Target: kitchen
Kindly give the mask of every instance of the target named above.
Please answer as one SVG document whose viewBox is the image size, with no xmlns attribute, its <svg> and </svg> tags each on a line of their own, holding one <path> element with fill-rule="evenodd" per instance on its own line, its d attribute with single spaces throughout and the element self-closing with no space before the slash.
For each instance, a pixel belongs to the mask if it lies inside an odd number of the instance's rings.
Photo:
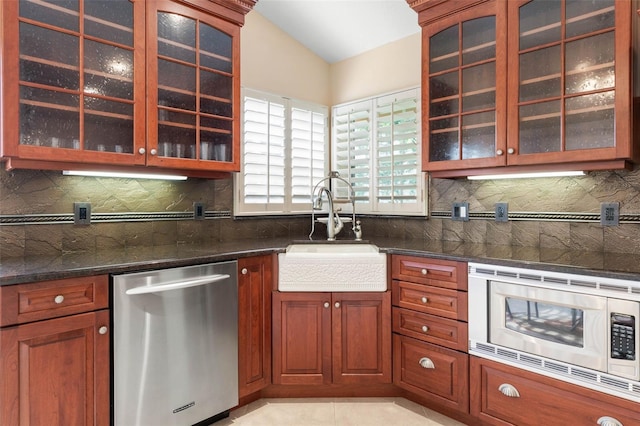
<svg viewBox="0 0 640 426">
<path fill-rule="evenodd" d="M 1 173 L 2 216 L 18 216 L 20 223 L 0 226 L 3 275 L 8 276 L 28 269 L 19 263 L 22 256 L 39 257 L 41 275 L 47 270 L 72 269 L 87 266 L 86 253 L 109 252 L 112 258 L 101 271 L 109 273 L 109 265 L 143 261 L 147 255 L 162 258 L 201 258 L 202 254 L 190 250 L 189 246 L 211 244 L 213 253 L 234 252 L 254 245 L 261 249 L 286 246 L 286 241 L 305 238 L 309 231 L 309 217 L 289 219 L 231 219 L 233 208 L 233 184 L 231 179 L 212 180 L 194 179 L 178 183 L 62 177 L 59 172 L 19 170 Z M 620 202 L 620 214 L 635 215 L 640 211 L 640 173 L 635 171 L 601 171 L 577 178 L 552 178 L 539 181 L 479 181 L 432 179 L 429 190 L 430 218 L 363 218 L 363 239 L 400 240 L 411 249 L 445 253 L 456 256 L 503 258 L 536 263 L 567 263 L 585 268 L 637 273 L 640 255 L 640 229 L 637 220 L 622 221 L 618 226 L 601 226 L 598 217 L 601 202 Z M 420 84 L 420 36 L 415 35 L 356 58 L 330 66 L 293 41 L 260 15 L 251 12 L 247 14 L 241 42 L 242 81 L 245 86 L 312 100 L 328 105 Z M 540 215 L 528 220 L 515 220 L 503 223 L 472 215 L 481 212 L 493 212 L 495 202 L 509 202 L 509 212 L 587 214 L 576 220 L 545 219 Z M 128 214 L 129 220 L 97 219 L 88 227 L 57 223 L 58 215 L 69 216 L 74 202 L 91 200 L 93 213 Z M 135 215 L 150 212 L 191 212 L 194 202 L 199 202 L 216 215 L 203 221 L 185 220 L 142 220 Z M 448 216 L 453 202 L 468 201 L 473 220 L 453 222 Z M 378 64 L 381 56 L 386 63 L 407 64 L 389 76 Z M 374 82 L 363 81 L 359 69 L 377 69 Z M 274 46 L 268 52 L 263 47 L 266 42 Z"/>
</svg>

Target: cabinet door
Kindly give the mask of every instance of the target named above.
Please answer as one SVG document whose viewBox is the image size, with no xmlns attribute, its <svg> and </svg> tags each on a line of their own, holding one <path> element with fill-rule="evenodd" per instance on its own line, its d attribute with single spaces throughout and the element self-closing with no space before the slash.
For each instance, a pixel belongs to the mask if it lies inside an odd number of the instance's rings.
<svg viewBox="0 0 640 426">
<path fill-rule="evenodd" d="M 631 30 L 632 2 L 613 0 L 588 2 L 572 1 L 508 1 L 509 37 L 509 72 L 508 165 L 625 159 L 631 156 L 632 134 L 631 123 L 632 117 Z"/>
<path fill-rule="evenodd" d="M 506 12 L 506 1 L 489 1 L 473 7 L 468 7 L 470 2 L 449 2 L 464 9 L 435 21 L 424 28 L 423 35 L 423 135 L 425 142 L 423 146 L 423 170 L 430 171 L 461 169 L 503 165 L 507 162 L 503 154 L 506 143 Z"/>
<path fill-rule="evenodd" d="M 152 40 L 148 45 L 147 66 L 148 88 L 147 98 L 149 115 L 148 122 L 149 164 L 167 167 L 229 171 L 239 171 L 239 108 L 233 102 L 240 99 L 239 71 L 239 26 L 196 9 L 167 0 L 147 2 L 147 40 Z"/>
<path fill-rule="evenodd" d="M 239 322 L 239 390 L 240 397 L 246 396 L 263 388 L 270 384 L 271 380 L 271 303 L 270 299 L 272 288 L 272 256 L 268 255 L 257 257 L 245 258 L 238 260 Z"/>
<path fill-rule="evenodd" d="M 333 353 L 333 383 L 391 383 L 391 292 L 382 293 L 334 293 L 332 301 Z"/>
<path fill-rule="evenodd" d="M 468 354 L 444 348 L 394 333 L 394 383 L 399 386 L 425 398 L 461 412 L 468 413 L 469 409 L 469 397 Z"/>
<path fill-rule="evenodd" d="M 144 3 L 125 0 L 102 2 L 80 0 L 75 2 L 1 1 L 3 33 L 3 139 L 2 156 L 26 160 L 41 160 L 45 162 L 71 162 L 133 164 L 144 164 L 144 157 L 136 153 L 145 140 L 144 127 L 136 124 L 144 122 Z"/>
<path fill-rule="evenodd" d="M 288 293 L 274 292 L 272 296 L 273 306 L 273 384 L 331 384 L 331 293 Z"/>
<path fill-rule="evenodd" d="M 108 330 L 109 314 L 107 310 L 99 311 L 0 329 L 0 362 L 3 373 L 3 385 L 0 389 L 0 423 L 4 425 L 57 425 L 61 426 L 82 425 L 110 425 L 109 338 Z"/>
<path fill-rule="evenodd" d="M 566 424 L 577 425 L 640 425 L 640 414 L 636 403 L 542 376 L 519 369 L 472 356 L 471 360 L 470 376 L 472 385 L 471 394 L 471 413 L 488 424 L 497 425 L 508 425 L 512 424 L 527 426 Z"/>
</svg>

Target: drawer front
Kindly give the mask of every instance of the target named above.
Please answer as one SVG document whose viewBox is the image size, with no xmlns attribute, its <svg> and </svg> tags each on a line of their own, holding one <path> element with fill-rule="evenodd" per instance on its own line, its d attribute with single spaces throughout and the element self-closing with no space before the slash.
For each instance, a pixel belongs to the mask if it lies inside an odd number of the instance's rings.
<svg viewBox="0 0 640 426">
<path fill-rule="evenodd" d="M 108 307 L 108 285 L 109 279 L 107 275 L 93 276 L 8 286 L 1 286 L 0 291 L 0 299 L 2 307 L 2 312 L 0 320 L 2 326 L 17 324 L 91 311 Z"/>
<path fill-rule="evenodd" d="M 594 425 L 603 424 L 599 420 L 606 417 L 614 418 L 624 426 L 640 424 L 640 414 L 633 402 L 614 397 L 511 367 L 477 358 L 471 356 L 471 373 L 472 393 L 471 413 L 488 423 L 497 425 L 514 424 L 525 426 L 561 424 L 586 425 Z"/>
<path fill-rule="evenodd" d="M 397 255 L 392 255 L 392 275 L 394 279 L 454 289 L 467 290 L 467 264 L 462 262 Z"/>
<path fill-rule="evenodd" d="M 467 305 L 468 301 L 466 292 L 440 288 L 407 282 L 394 280 L 392 284 L 393 292 L 393 304 L 397 306 L 452 319 L 467 321 L 468 313 Z"/>
<path fill-rule="evenodd" d="M 394 334 L 394 383 L 398 386 L 424 397 L 463 412 L 467 413 L 469 404 L 468 383 L 468 355 L 463 353 L 443 348 L 404 336 Z"/>
<path fill-rule="evenodd" d="M 397 307 L 393 307 L 393 332 L 405 335 L 427 342 L 433 343 L 461 351 L 467 351 L 468 341 L 468 329 L 466 323 L 417 312 Z"/>
</svg>

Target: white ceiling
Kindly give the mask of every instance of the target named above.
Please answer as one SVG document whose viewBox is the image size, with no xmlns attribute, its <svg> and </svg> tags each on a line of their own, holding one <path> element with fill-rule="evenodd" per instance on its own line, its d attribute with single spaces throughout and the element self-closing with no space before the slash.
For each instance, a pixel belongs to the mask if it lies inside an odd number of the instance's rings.
<svg viewBox="0 0 640 426">
<path fill-rule="evenodd" d="M 329 63 L 335 63 L 419 32 L 417 13 L 411 9 L 406 0 L 259 0 L 253 9 Z"/>
</svg>

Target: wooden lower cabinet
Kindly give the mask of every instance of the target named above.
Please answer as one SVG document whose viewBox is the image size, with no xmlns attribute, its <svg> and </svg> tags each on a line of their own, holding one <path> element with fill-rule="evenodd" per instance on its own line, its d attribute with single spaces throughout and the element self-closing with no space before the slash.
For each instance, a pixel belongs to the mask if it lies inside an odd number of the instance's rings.
<svg viewBox="0 0 640 426">
<path fill-rule="evenodd" d="M 243 397 L 258 391 L 271 384 L 271 304 L 273 255 L 266 255 L 239 259 L 238 268 L 239 316 L 238 320 L 239 338 L 239 396 Z"/>
<path fill-rule="evenodd" d="M 0 363 L 2 370 L 0 393 L 0 425 L 57 425 L 61 426 L 110 425 L 110 405 L 109 316 L 108 309 L 97 311 L 4 328 L 0 332 Z"/>
<path fill-rule="evenodd" d="M 471 356 L 470 367 L 471 397 L 471 414 L 489 425 L 501 425 L 536 426 L 543 425 L 576 425 L 627 426 L 640 424 L 640 411 L 639 404 L 578 386 L 499 363 Z"/>
<path fill-rule="evenodd" d="M 394 334 L 394 381 L 396 385 L 428 400 L 463 413 L 467 413 L 469 404 L 468 355 L 463 353 L 398 334 Z"/>
<path fill-rule="evenodd" d="M 391 383 L 391 301 L 390 292 L 352 293 L 289 293 L 273 292 L 273 384 L 299 385 L 358 384 Z"/>
</svg>

